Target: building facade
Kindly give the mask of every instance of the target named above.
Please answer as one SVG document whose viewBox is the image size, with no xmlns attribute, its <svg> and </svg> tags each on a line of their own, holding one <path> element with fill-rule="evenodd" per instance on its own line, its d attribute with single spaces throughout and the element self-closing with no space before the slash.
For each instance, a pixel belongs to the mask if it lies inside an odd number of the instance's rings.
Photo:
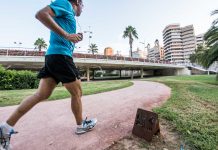
<svg viewBox="0 0 218 150">
<path fill-rule="evenodd" d="M 203 47 L 205 45 L 204 36 L 204 34 L 200 34 L 196 36 L 196 45 L 198 46 L 202 45 Z"/>
<path fill-rule="evenodd" d="M 166 26 L 164 30 L 163 31 L 164 52 L 165 56 L 165 60 L 166 60 L 177 63 L 188 63 L 190 54 L 194 53 L 196 46 L 196 39 L 193 25 L 189 25 L 184 27 L 180 27 L 180 24 L 172 24 L 167 26 Z"/>
<path fill-rule="evenodd" d="M 165 60 L 172 61 L 170 62 L 183 63 L 184 61 L 184 53 L 182 47 L 181 30 L 180 25 L 178 24 L 172 24 L 172 25 L 165 26 L 167 27 L 163 30 L 163 40 L 164 46 Z"/>
<path fill-rule="evenodd" d="M 104 50 L 104 55 L 109 56 L 113 56 L 114 54 L 114 50 L 110 47 L 106 47 Z"/>
<path fill-rule="evenodd" d="M 132 53 L 132 57 L 135 58 L 141 58 L 146 59 L 147 58 L 145 52 L 146 51 L 140 50 L 138 47 L 137 50 L 133 52 Z"/>
<path fill-rule="evenodd" d="M 189 56 L 190 58 L 190 55 L 194 53 L 196 48 L 196 39 L 194 31 L 194 29 L 193 25 L 188 25 L 190 26 L 182 27 L 181 29 L 181 33 L 182 43 L 184 54 L 184 63 L 190 63 Z"/>
<path fill-rule="evenodd" d="M 161 47 L 158 39 L 156 39 L 154 45 L 155 46 L 151 48 L 149 43 L 147 47 L 148 55 L 148 59 L 153 60 L 163 60 L 164 58 L 164 54 L 163 47 Z"/>
</svg>

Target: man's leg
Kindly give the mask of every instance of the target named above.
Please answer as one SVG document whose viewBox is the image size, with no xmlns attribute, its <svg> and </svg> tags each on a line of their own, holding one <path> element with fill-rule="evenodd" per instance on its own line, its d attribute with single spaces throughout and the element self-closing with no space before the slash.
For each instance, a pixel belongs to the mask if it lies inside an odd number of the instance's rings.
<svg viewBox="0 0 218 150">
<path fill-rule="evenodd" d="M 13 113 L 6 122 L 11 126 L 14 126 L 19 119 L 35 105 L 40 102 L 47 99 L 49 97 L 56 86 L 57 85 L 56 81 L 52 78 L 48 77 L 50 78 L 42 78 L 40 81 L 38 89 L 35 94 L 32 95 L 23 100 L 16 110 Z"/>
<path fill-rule="evenodd" d="M 77 123 L 76 134 L 82 134 L 87 132 L 93 129 L 95 126 L 97 122 L 97 119 L 95 118 L 88 120 L 87 119 L 83 120 L 82 115 L 82 106 L 81 97 L 82 95 L 81 82 L 80 80 L 76 80 L 76 81 L 69 83 L 64 84 L 64 85 L 69 92 L 70 92 L 71 96 L 71 104 L 72 112 L 73 112 Z"/>
<path fill-rule="evenodd" d="M 76 120 L 77 124 L 77 125 L 81 125 L 83 120 L 82 115 L 82 106 L 81 97 L 82 95 L 81 82 L 80 80 L 76 80 L 76 81 L 68 83 L 65 83 L 64 85 L 66 89 L 70 92 L 71 96 L 71 108 Z"/>
<path fill-rule="evenodd" d="M 13 128 L 13 127 L 19 119 L 35 105 L 41 101 L 47 99 L 51 94 L 56 85 L 56 83 L 54 79 L 50 78 L 44 78 L 46 79 L 41 79 L 39 85 L 37 92 L 31 96 L 30 96 L 23 100 L 23 101 L 13 113 L 5 123 L 0 124 L 0 149 L 10 149 L 10 138 L 12 134 L 16 133 Z"/>
</svg>

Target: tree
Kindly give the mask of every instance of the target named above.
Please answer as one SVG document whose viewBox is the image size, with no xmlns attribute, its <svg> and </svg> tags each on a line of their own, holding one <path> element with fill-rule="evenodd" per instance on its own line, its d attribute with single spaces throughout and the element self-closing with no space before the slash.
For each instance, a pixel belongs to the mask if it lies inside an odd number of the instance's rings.
<svg viewBox="0 0 218 150">
<path fill-rule="evenodd" d="M 88 53 L 92 53 L 94 55 L 96 53 L 98 53 L 98 48 L 96 44 L 92 44 L 89 46 Z"/>
<path fill-rule="evenodd" d="M 214 20 L 211 27 L 206 33 L 204 36 L 204 40 L 206 41 L 205 46 L 198 46 L 195 52 L 195 53 L 190 56 L 190 60 L 192 63 L 195 62 L 201 65 L 206 68 L 208 68 L 216 61 L 218 61 L 218 18 Z M 211 13 L 211 15 L 213 15 L 218 14 L 218 10 L 216 10 Z M 218 72 L 217 75 L 216 79 L 218 80 Z"/>
<path fill-rule="evenodd" d="M 130 57 L 132 57 L 132 47 L 134 39 L 134 38 L 138 39 L 138 35 L 135 28 L 131 26 L 130 26 L 126 27 L 126 28 L 123 34 L 123 38 L 127 38 L 128 37 L 129 38 L 130 52 Z"/>
<path fill-rule="evenodd" d="M 204 45 L 198 45 L 196 49 L 195 48 L 195 53 L 191 54 L 189 60 L 190 58 L 191 63 L 195 63 L 200 64 L 205 67 L 203 64 L 203 61 L 206 61 L 204 60 L 205 58 L 205 54 L 206 54 L 208 50 L 207 49 L 209 48 Z"/>
<path fill-rule="evenodd" d="M 43 48 L 45 48 L 46 50 L 47 46 L 47 45 L 43 38 L 38 38 L 35 42 L 34 44 L 35 48 L 38 48 L 40 52 L 42 49 Z"/>
</svg>

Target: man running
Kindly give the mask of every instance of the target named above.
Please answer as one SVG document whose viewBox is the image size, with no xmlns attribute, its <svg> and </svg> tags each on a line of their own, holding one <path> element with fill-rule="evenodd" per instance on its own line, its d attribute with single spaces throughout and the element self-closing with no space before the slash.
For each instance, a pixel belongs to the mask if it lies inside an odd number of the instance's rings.
<svg viewBox="0 0 218 150">
<path fill-rule="evenodd" d="M 10 149 L 10 138 L 12 134 L 16 133 L 13 128 L 19 119 L 26 113 L 34 106 L 38 103 L 44 100 L 48 99 L 54 89 L 59 82 L 61 82 L 69 92 L 71 95 L 71 105 L 72 111 L 76 120 L 77 126 L 75 133 L 78 134 L 82 134 L 93 129 L 97 122 L 96 118 L 88 120 L 82 118 L 82 104 L 81 100 L 82 92 L 81 85 L 80 74 L 73 61 L 72 55 L 74 50 L 75 44 L 82 40 L 82 34 L 76 34 L 76 23 L 75 16 L 80 16 L 82 12 L 83 6 L 82 0 L 56 0 L 49 5 L 37 12 L 36 18 L 49 29 L 51 30 L 50 37 L 50 44 L 45 57 L 45 64 L 43 68 L 39 71 L 38 78 L 40 78 L 39 86 L 35 94 L 24 99 L 18 107 L 6 121 L 6 122 L 0 124 L 0 146 L 6 149 Z"/>
</svg>

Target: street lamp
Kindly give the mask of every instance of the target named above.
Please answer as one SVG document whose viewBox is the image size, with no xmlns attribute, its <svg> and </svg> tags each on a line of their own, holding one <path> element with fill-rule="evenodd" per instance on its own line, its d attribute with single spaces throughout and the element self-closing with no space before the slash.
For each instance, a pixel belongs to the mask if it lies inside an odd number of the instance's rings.
<svg viewBox="0 0 218 150">
<path fill-rule="evenodd" d="M 15 40 L 14 44 L 16 45 L 20 45 L 18 46 L 22 45 L 22 42 L 16 42 Z"/>
<path fill-rule="evenodd" d="M 15 46 L 16 44 L 15 48 L 17 49 L 21 49 L 22 42 L 13 41 L 15 42 L 13 42 L 14 44 Z"/>
<path fill-rule="evenodd" d="M 89 35 L 89 48 L 90 46 L 90 40 L 92 37 L 93 32 L 90 30 L 90 26 L 89 25 L 89 30 L 85 31 L 84 32 L 84 33 L 88 33 Z"/>
</svg>

